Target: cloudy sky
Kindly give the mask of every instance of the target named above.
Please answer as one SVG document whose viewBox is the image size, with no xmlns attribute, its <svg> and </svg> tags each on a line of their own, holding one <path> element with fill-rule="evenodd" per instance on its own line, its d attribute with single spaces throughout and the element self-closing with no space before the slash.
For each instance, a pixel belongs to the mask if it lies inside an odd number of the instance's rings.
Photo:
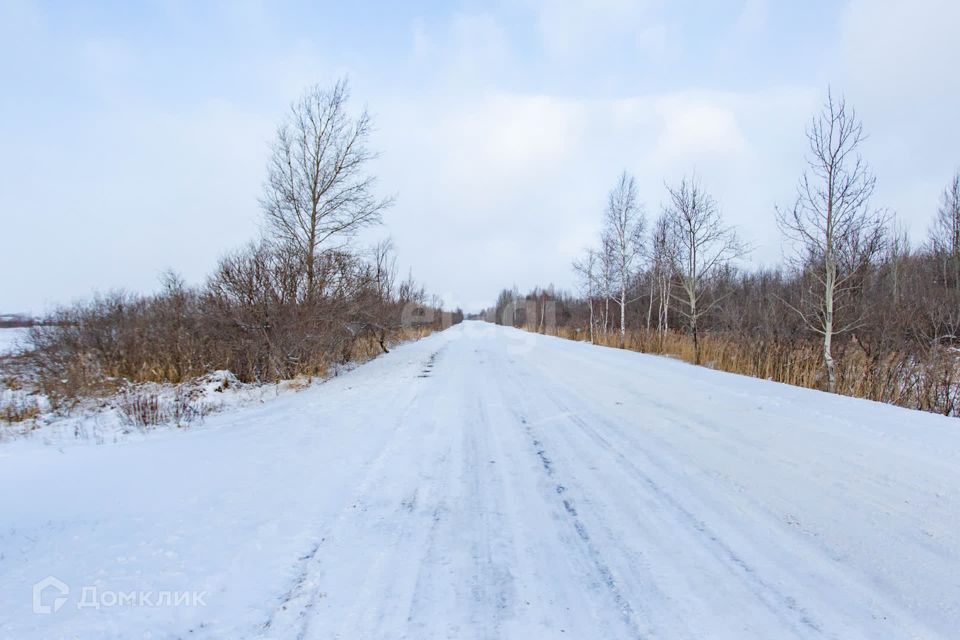
<svg viewBox="0 0 960 640">
<path fill-rule="evenodd" d="M 490 303 L 502 286 L 573 285 L 570 261 L 596 234 L 607 191 L 624 168 L 637 176 L 648 214 L 655 216 L 665 195 L 663 184 L 695 170 L 754 249 L 752 263 L 774 264 L 782 254 L 772 208 L 790 202 L 804 158 L 804 128 L 830 85 L 856 106 L 870 137 L 862 150 L 879 178 L 874 205 L 893 208 L 917 239 L 922 238 L 944 185 L 960 164 L 960 85 L 958 81 L 960 3 L 955 0 L 588 0 L 460 2 L 277 2 L 259 1 L 46 2 L 0 0 L 0 243 L 5 269 L 0 282 L 0 312 L 43 312 L 53 305 L 111 289 L 154 290 L 159 273 L 170 266 L 198 284 L 223 252 L 257 235 L 266 155 L 275 124 L 303 87 L 349 75 L 356 107 L 367 106 L 377 121 L 372 145 L 383 153 L 375 166 L 383 192 L 398 197 L 383 226 L 367 239 L 392 236 L 404 267 L 449 303 L 475 309 Z"/>
</svg>

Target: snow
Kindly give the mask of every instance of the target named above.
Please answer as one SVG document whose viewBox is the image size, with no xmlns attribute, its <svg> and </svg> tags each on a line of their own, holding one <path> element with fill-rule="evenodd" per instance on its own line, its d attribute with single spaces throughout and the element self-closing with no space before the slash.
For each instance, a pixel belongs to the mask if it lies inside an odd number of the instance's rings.
<svg viewBox="0 0 960 640">
<path fill-rule="evenodd" d="M 144 383 L 126 386 L 104 397 L 84 398 L 69 406 L 54 407 L 47 397 L 27 384 L 18 389 L 0 388 L 0 407 L 13 405 L 38 407 L 40 413 L 36 417 L 12 423 L 0 422 L 0 442 L 15 441 L 19 444 L 28 441 L 59 447 L 93 444 L 111 444 L 154 437 L 159 431 L 199 427 L 214 413 L 233 410 L 252 404 L 269 402 L 279 397 L 321 382 L 321 378 L 302 378 L 274 384 L 251 384 L 239 382 L 231 371 L 220 370 L 181 384 L 157 383 Z M 137 419 L 136 400 L 152 399 L 156 401 L 156 412 L 150 414 L 158 420 L 147 425 Z"/>
<path fill-rule="evenodd" d="M 189 430 L 163 430 L 142 439 L 98 446 L 50 447 L 29 439 L 0 445 L 0 638 L 667 638 L 953 638 L 960 627 L 960 437 L 956 420 L 692 367 L 680 362 L 469 322 L 407 345 L 324 384 L 265 403 L 220 413 Z M 33 613 L 32 586 L 50 575 L 70 588 L 62 608 L 49 614 Z M 200 602 L 171 606 L 180 594 L 198 595 Z M 77 607 L 94 592 L 103 606 Z M 56 588 L 41 593 L 41 604 L 52 604 Z M 148 594 L 144 603 L 116 596 Z"/>
<path fill-rule="evenodd" d="M 0 327 L 0 356 L 6 355 L 17 352 L 23 348 L 23 344 L 27 337 L 29 329 L 16 327 Z"/>
</svg>

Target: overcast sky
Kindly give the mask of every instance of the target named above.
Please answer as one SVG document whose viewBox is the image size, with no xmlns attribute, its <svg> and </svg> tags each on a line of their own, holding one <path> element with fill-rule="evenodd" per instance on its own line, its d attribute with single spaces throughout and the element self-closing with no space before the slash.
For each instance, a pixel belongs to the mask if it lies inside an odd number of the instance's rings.
<svg viewBox="0 0 960 640">
<path fill-rule="evenodd" d="M 397 194 L 397 203 L 369 239 L 392 236 L 404 268 L 448 302 L 472 310 L 491 303 L 502 286 L 574 285 L 569 263 L 596 235 L 607 192 L 623 169 L 636 175 L 649 216 L 659 212 L 665 183 L 695 170 L 754 249 L 752 263 L 773 265 L 782 254 L 772 208 L 791 202 L 804 157 L 804 126 L 820 105 L 829 84 L 855 105 L 870 136 L 863 150 L 879 179 L 874 205 L 893 208 L 917 238 L 922 237 L 950 175 L 960 166 L 959 2 L 955 0 L 604 0 L 464 2 L 71 2 L 0 1 L 0 243 L 4 268 L 0 283 L 0 312 L 35 312 L 107 289 L 155 290 L 159 273 L 170 266 L 199 284 L 222 253 L 259 234 L 258 198 L 273 127 L 304 87 L 349 75 L 355 107 L 368 106 L 376 121 L 372 145 L 383 153 L 375 168 L 383 193 Z"/>
</svg>

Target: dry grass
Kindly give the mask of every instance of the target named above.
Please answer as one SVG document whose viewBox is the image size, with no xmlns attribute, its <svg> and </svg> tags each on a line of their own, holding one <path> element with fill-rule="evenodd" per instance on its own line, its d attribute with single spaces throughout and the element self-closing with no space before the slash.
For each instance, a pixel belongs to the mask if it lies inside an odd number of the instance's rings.
<svg viewBox="0 0 960 640">
<path fill-rule="evenodd" d="M 126 424 L 143 429 L 163 424 L 173 424 L 179 427 L 187 427 L 202 420 L 209 412 L 209 408 L 200 400 L 192 396 L 190 392 L 182 387 L 177 387 L 172 397 L 164 396 L 157 391 L 141 388 L 128 391 L 120 395 L 117 404 L 117 409 Z"/>
<path fill-rule="evenodd" d="M 364 336 L 352 341 L 343 362 L 356 362 L 361 363 L 366 362 L 379 355 L 383 352 L 378 340 L 373 336 Z M 418 340 L 431 334 L 434 329 L 424 326 L 408 328 L 403 328 L 393 333 L 387 347 L 391 349 L 392 345 L 409 341 Z"/>
<path fill-rule="evenodd" d="M 41 414 L 41 409 L 36 399 L 14 394 L 9 397 L 4 397 L 0 396 L 0 422 L 13 423 L 18 423 L 37 418 Z"/>
<path fill-rule="evenodd" d="M 312 377 L 304 376 L 298 376 L 287 383 L 288 388 L 294 391 L 300 391 L 308 388 L 312 385 L 313 379 Z"/>
<path fill-rule="evenodd" d="M 85 397 L 106 397 L 122 392 L 126 384 L 163 383 L 179 384 L 202 376 L 215 369 L 230 369 L 244 382 L 280 381 L 284 379 L 326 377 L 336 365 L 368 361 L 383 352 L 375 335 L 365 333 L 343 341 L 333 349 L 314 349 L 309 353 L 284 357 L 280 350 L 265 356 L 261 369 L 284 374 L 275 378 L 258 378 L 250 373 L 253 369 L 249 362 L 240 362 L 227 355 L 205 364 L 199 354 L 179 354 L 177 366 L 172 365 L 167 349 L 161 344 L 152 344 L 150 348 L 126 348 L 107 351 L 78 347 L 61 348 L 66 340 L 55 334 L 47 333 L 51 346 L 35 350 L 30 364 L 37 377 L 40 390 L 57 406 L 70 406 Z M 418 339 L 430 334 L 433 329 L 427 325 L 391 331 L 389 338 L 390 344 Z M 143 413 L 147 409 L 131 407 L 132 415 Z M 143 419 L 133 418 L 132 423 L 142 426 Z M 150 416 L 143 415 L 148 425 Z"/>
</svg>

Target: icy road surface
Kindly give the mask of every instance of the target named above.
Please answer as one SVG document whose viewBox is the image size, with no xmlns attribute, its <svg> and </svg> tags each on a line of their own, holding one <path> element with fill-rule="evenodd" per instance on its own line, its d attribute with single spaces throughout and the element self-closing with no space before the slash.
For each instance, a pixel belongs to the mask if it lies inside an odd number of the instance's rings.
<svg viewBox="0 0 960 640">
<path fill-rule="evenodd" d="M 470 322 L 392 352 L 327 384 L 253 408 L 216 416 L 199 428 L 116 445 L 53 448 L 10 444 L 0 447 L 0 638 L 411 638 L 739 638 L 960 638 L 960 421 L 729 375 L 657 358 Z M 33 584 L 49 576 L 57 579 L 37 596 L 50 613 L 33 613 Z"/>
</svg>

